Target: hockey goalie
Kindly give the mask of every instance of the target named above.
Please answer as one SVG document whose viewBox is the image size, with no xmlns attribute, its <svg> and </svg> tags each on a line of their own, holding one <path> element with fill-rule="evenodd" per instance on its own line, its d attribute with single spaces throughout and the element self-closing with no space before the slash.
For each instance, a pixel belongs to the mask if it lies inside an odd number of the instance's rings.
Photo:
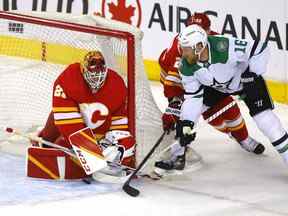
<svg viewBox="0 0 288 216">
<path fill-rule="evenodd" d="M 54 83 L 53 92 L 53 107 L 44 128 L 39 134 L 42 139 L 73 151 L 77 157 L 72 157 L 61 150 L 43 145 L 42 147 L 36 146 L 28 148 L 27 167 L 27 175 L 31 177 L 51 179 L 76 179 L 91 176 L 95 177 L 99 173 L 116 176 L 126 175 L 121 168 L 122 166 L 135 167 L 135 158 L 134 153 L 135 141 L 128 129 L 128 123 L 126 106 L 127 102 L 127 89 L 123 79 L 114 71 L 106 66 L 104 57 L 99 50 L 87 52 L 82 62 L 74 63 L 68 66 L 58 77 Z M 114 167 L 109 164 L 116 164 Z"/>
</svg>

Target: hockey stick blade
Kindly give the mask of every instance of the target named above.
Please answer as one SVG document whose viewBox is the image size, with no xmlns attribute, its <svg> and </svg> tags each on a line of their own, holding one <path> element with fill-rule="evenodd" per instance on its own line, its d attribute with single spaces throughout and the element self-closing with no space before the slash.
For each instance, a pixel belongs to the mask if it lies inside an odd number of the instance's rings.
<svg viewBox="0 0 288 216">
<path fill-rule="evenodd" d="M 126 193 L 133 197 L 137 197 L 140 193 L 141 192 L 137 189 L 129 185 L 129 181 L 128 183 L 125 183 L 122 188 Z"/>
<path fill-rule="evenodd" d="M 144 158 L 136 169 L 137 170 L 134 170 L 130 177 L 129 177 L 122 187 L 122 188 L 125 192 L 131 196 L 136 197 L 140 194 L 140 191 L 138 189 L 134 188 L 133 187 L 129 185 L 130 181 L 136 176 L 139 170 L 144 166 L 146 162 L 154 152 L 157 147 L 159 146 L 162 141 L 164 137 L 167 132 L 168 131 L 164 131 L 159 138 L 155 144 L 152 148 Z"/>
</svg>

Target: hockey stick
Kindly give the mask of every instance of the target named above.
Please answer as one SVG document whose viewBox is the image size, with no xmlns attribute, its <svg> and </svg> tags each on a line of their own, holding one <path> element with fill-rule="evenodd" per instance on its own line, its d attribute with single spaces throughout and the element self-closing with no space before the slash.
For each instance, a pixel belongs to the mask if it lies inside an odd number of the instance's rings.
<svg viewBox="0 0 288 216">
<path fill-rule="evenodd" d="M 154 152 L 157 147 L 159 146 L 167 132 L 168 131 L 164 131 L 159 138 L 155 144 L 152 148 L 144 158 L 139 165 L 133 172 L 130 176 L 126 181 L 122 187 L 122 188 L 125 192 L 131 196 L 135 197 L 139 195 L 140 193 L 140 191 L 139 190 L 135 188 L 130 185 L 130 181 L 136 176 L 138 172 L 143 166 L 150 157 Z"/>
<path fill-rule="evenodd" d="M 155 144 L 150 151 L 141 162 L 134 172 L 132 174 L 127 180 L 124 184 L 122 188 L 125 192 L 131 196 L 136 197 L 140 194 L 140 191 L 130 185 L 130 182 L 132 179 L 143 166 L 153 153 L 158 146 L 159 146 L 162 141 L 164 137 L 167 132 L 165 131 L 164 131 Z M 211 116 L 207 119 L 204 121 L 208 123 L 212 121 L 218 117 L 236 104 L 236 101 L 232 101 L 232 102 L 225 106 L 220 110 Z M 171 146 L 167 146 L 169 147 L 165 148 L 166 150 Z M 163 152 L 162 150 L 161 152 Z"/>
<path fill-rule="evenodd" d="M 4 130 L 9 133 L 14 134 L 21 136 L 30 140 L 33 140 L 46 145 L 60 150 L 75 158 L 79 158 L 77 156 L 72 149 L 70 149 L 48 141 L 43 139 L 42 138 L 35 135 L 27 134 L 21 132 L 15 129 L 9 127 L 5 127 Z M 131 172 L 135 171 L 135 169 L 121 164 L 109 161 L 106 162 L 109 164 L 119 166 L 122 168 Z"/>
<path fill-rule="evenodd" d="M 100 175 L 100 171 L 98 174 L 96 179 L 93 178 L 88 176 L 84 178 L 81 180 L 87 184 L 91 184 L 92 181 L 96 180 L 104 183 L 108 183 L 123 184 L 135 170 L 135 168 L 132 168 L 128 166 L 123 165 L 119 163 L 108 161 L 107 160 L 108 165 L 117 166 L 121 168 L 123 170 L 130 173 L 130 174 L 124 177 L 118 177 L 110 175 L 105 175 L 104 173 Z M 56 144 L 43 139 L 42 138 L 35 135 L 23 133 L 16 129 L 11 128 L 9 127 L 5 127 L 4 130 L 9 133 L 11 134 L 15 134 L 22 137 L 39 142 L 40 143 L 60 150 L 66 153 L 70 156 L 78 159 L 78 158 L 74 151 L 68 148 L 66 148 Z M 140 173 L 138 173 L 138 176 L 148 178 L 152 180 L 159 180 L 156 178 L 154 178 L 146 174 Z"/>
<path fill-rule="evenodd" d="M 51 147 L 56 148 L 64 152 L 73 157 L 77 157 L 75 153 L 71 150 L 69 149 L 56 144 L 45 140 L 35 135 L 30 134 L 26 134 L 19 131 L 15 129 L 9 127 L 5 127 L 7 128 L 4 128 L 6 132 L 13 134 L 14 134 L 27 138 L 27 139 L 35 141 L 41 143 L 39 144 L 44 144 Z"/>
<path fill-rule="evenodd" d="M 238 103 L 234 100 L 228 104 L 218 111 L 211 116 L 207 119 L 200 123 L 200 124 L 196 125 L 197 128 L 199 128 L 199 125 L 203 126 L 201 125 L 204 123 L 208 123 L 212 121 L 221 115 L 225 112 L 232 107 Z M 173 144 L 174 146 L 174 143 L 170 145 L 165 148 L 154 157 L 156 158 L 160 156 L 158 155 L 160 155 L 164 152 L 168 150 Z"/>
</svg>

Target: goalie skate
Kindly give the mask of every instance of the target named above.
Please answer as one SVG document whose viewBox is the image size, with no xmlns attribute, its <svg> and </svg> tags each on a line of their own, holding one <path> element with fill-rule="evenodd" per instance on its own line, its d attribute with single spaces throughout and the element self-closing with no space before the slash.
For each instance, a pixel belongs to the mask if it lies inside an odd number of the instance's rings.
<svg viewBox="0 0 288 216">
<path fill-rule="evenodd" d="M 123 183 L 129 178 L 130 174 L 131 173 L 119 165 L 113 165 L 111 164 L 105 168 L 104 169 L 99 171 L 92 174 L 92 179 L 99 182 L 105 183 L 109 183 L 116 184 Z"/>
<path fill-rule="evenodd" d="M 191 147 L 187 147 L 185 155 L 183 154 L 179 154 L 181 148 L 177 140 L 174 144 L 160 155 L 160 160 L 156 161 L 154 170 L 150 175 L 151 177 L 156 178 L 156 177 L 161 178 L 166 176 L 179 175 L 183 175 L 183 174 L 195 171 L 201 168 L 202 166 L 202 157 Z"/>
</svg>

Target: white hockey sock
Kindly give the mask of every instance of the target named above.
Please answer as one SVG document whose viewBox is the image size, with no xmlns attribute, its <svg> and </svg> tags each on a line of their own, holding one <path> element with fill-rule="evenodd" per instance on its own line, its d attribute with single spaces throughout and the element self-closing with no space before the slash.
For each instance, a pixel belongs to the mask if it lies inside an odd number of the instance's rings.
<svg viewBox="0 0 288 216">
<path fill-rule="evenodd" d="M 257 125 L 257 126 L 265 136 L 269 139 L 271 143 L 278 141 L 281 138 L 286 134 L 286 130 L 283 127 L 279 119 L 272 111 L 273 110 L 266 110 L 254 116 L 253 118 Z"/>
<path fill-rule="evenodd" d="M 287 164 L 288 162 L 288 135 L 284 128 L 283 127 L 279 119 L 272 111 L 273 110 L 267 110 L 258 114 L 253 117 L 258 127 L 267 137 L 278 152 L 282 157 Z"/>
<path fill-rule="evenodd" d="M 272 143 L 275 148 L 282 157 L 285 162 L 288 163 L 288 134 L 286 133 L 285 135 L 278 140 Z"/>
<path fill-rule="evenodd" d="M 181 146 L 178 140 L 171 146 L 171 159 L 172 161 L 176 159 L 177 157 L 177 156 L 185 154 L 184 153 L 185 148 Z"/>
</svg>

